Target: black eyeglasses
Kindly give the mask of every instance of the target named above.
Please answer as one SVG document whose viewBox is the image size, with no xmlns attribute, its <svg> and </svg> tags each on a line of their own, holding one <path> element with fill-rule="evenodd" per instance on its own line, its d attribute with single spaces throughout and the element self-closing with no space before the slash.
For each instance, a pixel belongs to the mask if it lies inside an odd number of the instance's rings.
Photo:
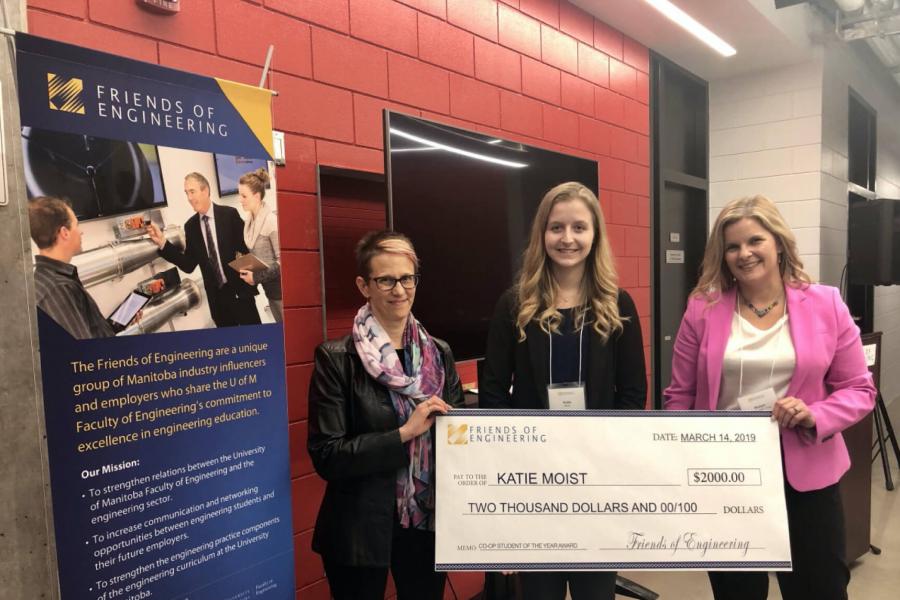
<svg viewBox="0 0 900 600">
<path fill-rule="evenodd" d="M 399 278 L 388 276 L 369 278 L 369 280 L 375 281 L 377 287 L 382 291 L 388 292 L 393 291 L 398 282 L 405 289 L 410 290 L 416 288 L 420 278 L 420 274 L 407 274 L 409 275 L 404 275 Z"/>
</svg>

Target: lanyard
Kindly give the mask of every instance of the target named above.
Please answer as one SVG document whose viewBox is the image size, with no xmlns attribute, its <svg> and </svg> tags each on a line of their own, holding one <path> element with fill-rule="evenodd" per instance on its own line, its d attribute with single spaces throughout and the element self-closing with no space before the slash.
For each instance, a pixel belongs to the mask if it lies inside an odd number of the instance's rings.
<svg viewBox="0 0 900 600">
<path fill-rule="evenodd" d="M 583 320 L 579 335 L 579 359 L 578 380 L 578 384 L 582 383 L 582 362 L 583 340 L 583 334 L 586 323 L 586 319 Z M 553 335 L 552 331 L 549 335 L 549 372 L 550 384 L 553 385 L 552 366 L 552 359 Z M 574 313 L 573 315 L 573 323 L 574 321 Z"/>
</svg>

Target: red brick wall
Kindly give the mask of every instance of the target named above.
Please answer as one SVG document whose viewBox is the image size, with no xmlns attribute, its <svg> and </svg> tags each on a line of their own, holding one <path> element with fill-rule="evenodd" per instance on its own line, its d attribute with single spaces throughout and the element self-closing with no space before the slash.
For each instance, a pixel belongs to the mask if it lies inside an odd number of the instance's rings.
<svg viewBox="0 0 900 600">
<path fill-rule="evenodd" d="M 649 61 L 647 49 L 562 0 L 195 0 L 182 3 L 182 12 L 173 18 L 155 15 L 126 0 L 28 0 L 28 20 L 31 33 L 155 63 L 256 85 L 269 43 L 276 46 L 269 85 L 281 93 L 275 100 L 275 127 L 286 132 L 287 166 L 278 170 L 279 206 L 283 227 L 286 342 L 298 597 L 307 600 L 328 598 L 321 563 L 309 548 L 315 514 L 324 489 L 305 452 L 308 384 L 313 350 L 322 337 L 315 163 L 379 172 L 383 169 L 380 110 L 385 107 L 597 160 L 602 202 L 623 286 L 633 294 L 641 317 L 646 345 L 649 341 Z M 453 577 L 459 598 L 468 598 L 477 590 L 480 576 Z"/>
</svg>

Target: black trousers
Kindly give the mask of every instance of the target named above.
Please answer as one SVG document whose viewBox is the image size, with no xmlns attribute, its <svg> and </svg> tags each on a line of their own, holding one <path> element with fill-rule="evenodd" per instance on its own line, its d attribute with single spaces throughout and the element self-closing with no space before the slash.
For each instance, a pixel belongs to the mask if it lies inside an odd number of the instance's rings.
<svg viewBox="0 0 900 600">
<path fill-rule="evenodd" d="M 254 297 L 240 297 L 227 284 L 210 294 L 207 287 L 207 297 L 211 315 L 217 327 L 221 327 L 243 325 L 260 324 L 261 320 L 256 305 Z"/>
<path fill-rule="evenodd" d="M 395 523 L 393 534 L 390 570 L 397 590 L 397 600 L 442 600 L 446 578 L 446 573 L 434 572 L 435 537 L 433 532 L 402 528 Z M 326 577 L 334 600 L 383 600 L 387 581 L 388 567 L 361 567 L 342 565 L 323 556 Z"/>
<path fill-rule="evenodd" d="M 615 595 L 616 577 L 616 572 L 520 572 L 519 576 L 522 589 L 522 600 L 565 600 L 567 583 L 572 600 L 613 600 Z"/>
<path fill-rule="evenodd" d="M 776 573 L 783 600 L 846 600 L 850 576 L 845 557 L 845 532 L 842 505 L 837 484 L 818 490 L 803 492 L 796 491 L 785 480 L 788 519 L 793 571 Z M 709 576 L 715 600 L 765 600 L 768 594 L 768 573 L 709 572 Z"/>
</svg>

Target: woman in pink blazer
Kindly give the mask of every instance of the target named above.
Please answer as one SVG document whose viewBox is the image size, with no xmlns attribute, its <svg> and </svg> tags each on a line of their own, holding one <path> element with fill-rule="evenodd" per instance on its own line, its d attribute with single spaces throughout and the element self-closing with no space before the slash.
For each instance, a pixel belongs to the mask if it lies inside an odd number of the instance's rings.
<svg viewBox="0 0 900 600">
<path fill-rule="evenodd" d="M 836 288 L 813 284 L 802 268 L 794 237 L 775 205 L 763 195 L 731 201 L 719 214 L 709 238 L 697 287 L 693 290 L 675 342 L 671 384 L 664 392 L 666 410 L 771 410 L 773 419 L 780 423 L 793 571 L 777 575 L 784 600 L 817 600 L 846 599 L 849 573 L 844 556 L 844 522 L 837 483 L 851 463 L 840 432 L 861 419 L 873 408 L 876 393 L 865 360 L 857 328 Z M 766 573 L 709 572 L 715 600 L 765 599 L 769 590 Z"/>
</svg>

